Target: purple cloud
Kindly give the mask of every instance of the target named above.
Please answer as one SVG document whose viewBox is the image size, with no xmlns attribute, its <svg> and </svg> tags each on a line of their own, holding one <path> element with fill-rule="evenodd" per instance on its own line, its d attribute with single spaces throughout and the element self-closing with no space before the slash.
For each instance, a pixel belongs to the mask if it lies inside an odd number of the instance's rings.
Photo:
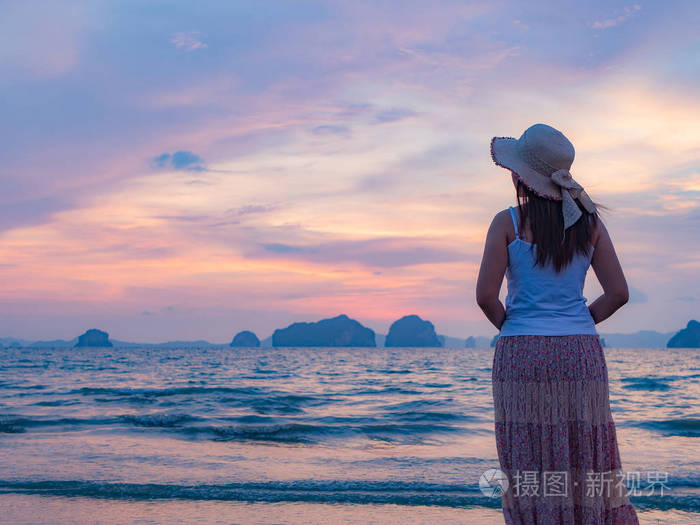
<svg viewBox="0 0 700 525">
<path fill-rule="evenodd" d="M 417 115 L 417 113 L 409 109 L 401 108 L 394 108 L 379 112 L 375 117 L 374 123 L 378 123 L 379 124 L 397 122 Z"/>
<path fill-rule="evenodd" d="M 311 262 L 340 264 L 347 263 L 360 263 L 365 266 L 390 268 L 407 267 L 419 264 L 438 263 L 464 261 L 467 256 L 464 252 L 446 247 L 434 246 L 431 242 L 419 239 L 383 238 L 354 241 L 335 241 L 306 245 L 293 245 L 281 243 L 261 243 L 260 246 L 267 252 L 277 255 L 282 255 Z M 254 257 L 259 257 L 263 254 L 257 253 L 248 254 Z"/>
<path fill-rule="evenodd" d="M 319 135 L 347 134 L 350 130 L 348 126 L 342 125 L 320 125 L 312 128 L 312 133 Z"/>
</svg>

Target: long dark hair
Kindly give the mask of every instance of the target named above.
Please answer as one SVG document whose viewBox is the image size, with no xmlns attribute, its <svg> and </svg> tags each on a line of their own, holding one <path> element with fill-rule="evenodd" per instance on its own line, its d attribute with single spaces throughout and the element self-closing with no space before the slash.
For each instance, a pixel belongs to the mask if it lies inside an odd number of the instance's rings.
<svg viewBox="0 0 700 525">
<path fill-rule="evenodd" d="M 571 261 L 577 252 L 587 257 L 591 248 L 590 240 L 592 231 L 600 217 L 598 213 L 589 213 L 581 204 L 578 199 L 574 199 L 582 212 L 581 218 L 564 232 L 564 224 L 562 214 L 562 201 L 538 196 L 526 186 L 517 177 L 516 188 L 516 193 L 523 229 L 529 217 L 529 224 L 533 238 L 533 244 L 537 246 L 536 255 L 536 264 L 546 266 L 550 261 L 557 273 L 564 269 Z M 604 205 L 594 203 L 598 209 L 608 210 Z M 523 197 L 521 202 L 521 192 Z"/>
</svg>

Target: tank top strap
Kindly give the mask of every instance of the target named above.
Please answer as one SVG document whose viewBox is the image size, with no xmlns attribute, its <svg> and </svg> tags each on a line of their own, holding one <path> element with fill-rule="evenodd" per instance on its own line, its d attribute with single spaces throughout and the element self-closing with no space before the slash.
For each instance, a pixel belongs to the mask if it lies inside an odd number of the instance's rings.
<svg viewBox="0 0 700 525">
<path fill-rule="evenodd" d="M 514 211 L 514 207 L 510 206 L 509 208 L 512 219 L 514 226 L 516 238 L 519 238 L 519 234 L 518 230 L 517 219 Z"/>
</svg>

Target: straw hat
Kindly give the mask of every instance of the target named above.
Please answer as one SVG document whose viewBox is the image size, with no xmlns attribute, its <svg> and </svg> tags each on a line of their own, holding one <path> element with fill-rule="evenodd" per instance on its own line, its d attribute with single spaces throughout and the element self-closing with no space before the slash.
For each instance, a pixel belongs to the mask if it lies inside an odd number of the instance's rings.
<svg viewBox="0 0 700 525">
<path fill-rule="evenodd" d="M 534 124 L 524 131 L 519 139 L 508 137 L 493 137 L 491 141 L 491 153 L 493 161 L 498 165 L 511 171 L 519 178 L 522 183 L 540 197 L 563 201 L 562 210 L 565 230 L 578 220 L 582 213 L 575 201 L 576 198 L 589 213 L 596 213 L 596 207 L 581 185 L 576 182 L 569 171 L 574 160 L 575 152 L 573 145 L 559 130 L 544 124 Z"/>
</svg>

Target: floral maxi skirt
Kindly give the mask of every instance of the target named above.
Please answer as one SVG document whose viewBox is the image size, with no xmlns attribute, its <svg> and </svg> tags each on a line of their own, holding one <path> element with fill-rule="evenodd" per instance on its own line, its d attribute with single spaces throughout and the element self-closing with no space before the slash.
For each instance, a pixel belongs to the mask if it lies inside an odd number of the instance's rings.
<svg viewBox="0 0 700 525">
<path fill-rule="evenodd" d="M 499 337 L 495 349 L 492 372 L 496 442 L 500 465 L 506 479 L 502 484 L 502 507 L 506 525 L 638 525 L 637 513 L 630 503 L 619 453 L 615 427 L 610 410 L 607 369 L 603 348 L 596 334 L 579 334 L 558 336 L 524 335 Z"/>
</svg>

